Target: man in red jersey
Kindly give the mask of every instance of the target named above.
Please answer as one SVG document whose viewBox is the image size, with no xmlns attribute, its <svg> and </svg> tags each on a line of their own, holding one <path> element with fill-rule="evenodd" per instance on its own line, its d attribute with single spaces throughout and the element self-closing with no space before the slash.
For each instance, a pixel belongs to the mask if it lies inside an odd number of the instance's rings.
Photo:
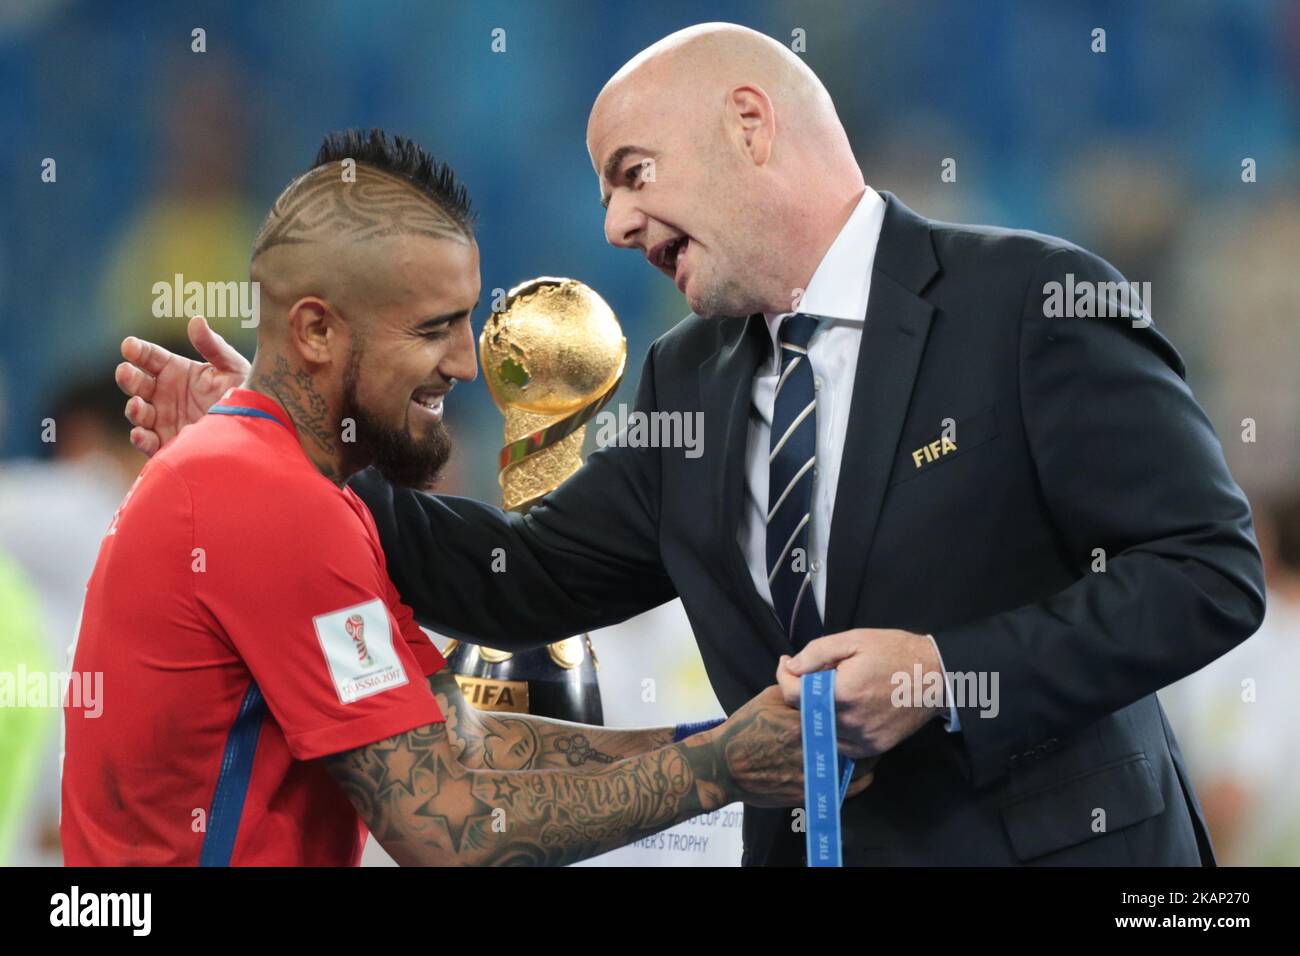
<svg viewBox="0 0 1300 956">
<path fill-rule="evenodd" d="M 90 581 L 73 666 L 77 672 L 103 672 L 104 704 L 98 719 L 67 706 L 62 831 L 67 864 L 357 864 L 367 828 L 399 863 L 565 863 L 597 854 L 735 800 L 790 807 L 802 797 L 798 717 L 771 687 L 718 727 L 674 743 L 672 730 L 608 731 L 535 718 L 502 718 L 472 711 L 390 583 L 373 519 L 344 481 L 372 463 L 391 481 L 423 488 L 432 482 L 451 449 L 441 414 L 452 385 L 476 376 L 470 318 L 481 288 L 468 199 L 450 171 L 410 143 L 374 132 L 330 136 L 313 166 L 278 198 L 254 244 L 251 274 L 262 295 L 258 351 L 249 378 L 149 462 L 111 523 Z M 602 760 L 572 767 L 570 737 L 579 730 Z"/>
</svg>

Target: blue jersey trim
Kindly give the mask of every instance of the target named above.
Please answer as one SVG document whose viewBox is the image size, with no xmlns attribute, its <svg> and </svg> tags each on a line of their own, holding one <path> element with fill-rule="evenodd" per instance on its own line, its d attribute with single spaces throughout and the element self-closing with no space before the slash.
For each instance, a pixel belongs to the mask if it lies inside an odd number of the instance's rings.
<svg viewBox="0 0 1300 956">
<path fill-rule="evenodd" d="M 217 414 L 264 418 L 286 427 L 282 421 L 275 416 L 261 410 L 242 406 L 216 404 L 209 409 L 209 413 Z"/>
<path fill-rule="evenodd" d="M 263 716 L 266 712 L 265 702 L 256 683 L 252 681 L 243 699 L 237 716 L 229 731 L 211 806 L 199 862 L 199 866 L 230 866 L 250 781 Z"/>
</svg>

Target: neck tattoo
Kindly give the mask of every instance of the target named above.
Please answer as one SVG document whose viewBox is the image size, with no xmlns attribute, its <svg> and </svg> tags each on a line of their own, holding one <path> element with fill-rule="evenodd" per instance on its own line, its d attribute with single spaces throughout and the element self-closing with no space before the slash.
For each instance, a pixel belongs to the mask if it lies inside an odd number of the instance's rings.
<svg viewBox="0 0 1300 956">
<path fill-rule="evenodd" d="M 335 429 L 329 421 L 329 405 L 315 388 L 310 375 L 304 369 L 293 370 L 283 355 L 275 355 L 274 368 L 269 372 L 262 369 L 256 369 L 249 382 L 251 388 L 271 395 L 285 408 L 299 431 L 309 437 L 316 453 L 310 448 L 304 449 L 315 466 L 334 483 L 341 485 L 345 480 L 338 465 L 340 452 Z"/>
</svg>

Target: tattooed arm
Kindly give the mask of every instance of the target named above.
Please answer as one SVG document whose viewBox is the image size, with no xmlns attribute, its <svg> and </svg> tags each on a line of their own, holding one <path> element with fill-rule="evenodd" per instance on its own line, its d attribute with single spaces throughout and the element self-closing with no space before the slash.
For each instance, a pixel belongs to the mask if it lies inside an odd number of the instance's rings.
<svg viewBox="0 0 1300 956">
<path fill-rule="evenodd" d="M 326 760 L 327 765 L 381 845 L 400 865 L 562 865 L 592 856 L 728 803 L 732 787 L 721 767 L 716 746 L 706 741 L 677 745 L 606 766 L 592 773 L 576 771 L 475 771 L 462 766 L 453 753 L 443 724 L 432 724 Z"/>
<path fill-rule="evenodd" d="M 456 759 L 444 724 L 431 724 L 324 760 L 327 767 L 385 850 L 402 865 L 563 865 L 593 856 L 739 799 L 758 806 L 794 806 L 803 796 L 798 712 L 785 706 L 775 686 L 755 697 L 722 725 L 681 742 L 583 773 L 573 770 L 471 770 Z M 861 791 L 871 780 L 868 774 L 854 782 L 851 792 Z"/>
<path fill-rule="evenodd" d="M 469 769 L 508 770 L 567 769 L 579 772 L 593 772 L 618 760 L 661 748 L 673 743 L 674 727 L 616 730 L 521 714 L 500 714 L 479 710 L 465 700 L 451 671 L 445 668 L 429 678 L 429 685 L 445 718 L 448 741 L 459 762 Z"/>
</svg>

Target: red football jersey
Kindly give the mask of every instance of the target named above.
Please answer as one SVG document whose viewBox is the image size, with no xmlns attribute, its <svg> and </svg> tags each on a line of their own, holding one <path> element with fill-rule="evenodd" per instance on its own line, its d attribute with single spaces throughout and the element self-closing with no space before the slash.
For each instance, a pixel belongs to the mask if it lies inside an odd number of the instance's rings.
<svg viewBox="0 0 1300 956">
<path fill-rule="evenodd" d="M 320 475 L 299 444 L 293 422 L 278 403 L 256 392 L 233 388 L 203 419 L 185 430 L 147 464 L 111 522 L 89 582 L 72 667 L 80 674 L 102 673 L 102 700 L 95 715 L 66 702 L 61 831 L 66 865 L 357 865 L 366 829 L 345 795 L 318 759 L 444 719 L 424 678 L 445 664 L 391 584 L 373 518 L 357 496 Z"/>
</svg>

